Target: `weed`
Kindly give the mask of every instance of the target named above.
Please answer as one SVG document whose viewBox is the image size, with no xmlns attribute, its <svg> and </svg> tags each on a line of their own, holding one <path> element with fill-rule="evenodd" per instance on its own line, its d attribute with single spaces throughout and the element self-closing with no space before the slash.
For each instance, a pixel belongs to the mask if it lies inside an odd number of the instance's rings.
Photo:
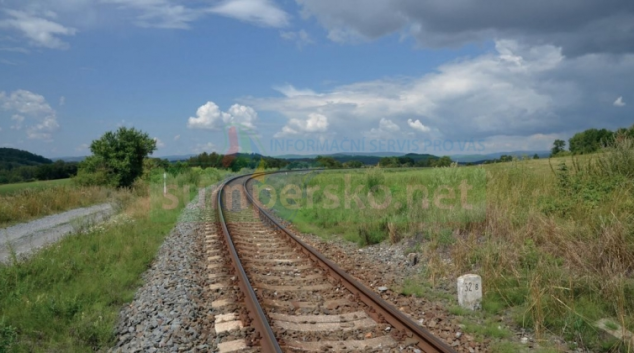
<svg viewBox="0 0 634 353">
<path fill-rule="evenodd" d="M 5 323 L 4 317 L 0 322 L 0 353 L 5 353 L 10 352 L 10 348 L 15 342 L 17 338 L 17 330 L 13 327 Z"/>
</svg>

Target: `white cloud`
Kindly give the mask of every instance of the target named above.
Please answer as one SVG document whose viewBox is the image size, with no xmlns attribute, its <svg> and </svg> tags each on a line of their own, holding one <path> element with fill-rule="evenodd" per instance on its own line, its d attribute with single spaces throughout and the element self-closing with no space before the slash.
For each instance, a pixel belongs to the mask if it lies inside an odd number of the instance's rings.
<svg viewBox="0 0 634 353">
<path fill-rule="evenodd" d="M 88 152 L 90 147 L 90 145 L 85 143 L 78 146 L 75 149 L 76 152 Z"/>
<path fill-rule="evenodd" d="M 317 94 L 312 90 L 308 89 L 298 89 L 293 86 L 289 84 L 286 84 L 282 86 L 275 86 L 272 88 L 278 91 L 287 97 L 291 98 L 301 96 L 313 96 Z"/>
<path fill-rule="evenodd" d="M 196 117 L 190 117 L 188 121 L 188 127 L 192 129 L 217 129 L 222 121 L 222 113 L 219 108 L 214 102 L 208 102 L 202 106 L 197 109 Z"/>
<path fill-rule="evenodd" d="M 238 124 L 248 128 L 255 129 L 255 125 L 254 124 L 257 119 L 257 113 L 254 109 L 250 107 L 237 104 L 233 104 L 230 108 L 226 115 L 224 115 L 224 119 L 225 123 Z"/>
<path fill-rule="evenodd" d="M 11 119 L 17 122 L 11 127 L 16 130 L 20 130 L 24 127 L 29 139 L 51 140 L 52 135 L 59 127 L 55 110 L 51 108 L 43 96 L 24 90 L 17 90 L 8 95 L 4 92 L 0 91 L 0 108 L 5 111 L 12 113 Z"/>
<path fill-rule="evenodd" d="M 226 0 L 210 9 L 209 12 L 262 26 L 279 28 L 287 26 L 289 22 L 289 17 L 287 13 L 279 8 L 273 1 L 267 0 Z"/>
<path fill-rule="evenodd" d="M 616 101 L 612 104 L 617 107 L 622 107 L 626 105 L 626 104 L 623 100 L 622 96 L 621 96 L 616 99 Z"/>
<path fill-rule="evenodd" d="M 390 120 L 385 118 L 381 118 L 379 125 L 379 128 L 384 131 L 395 132 L 400 130 L 399 126 L 394 123 Z"/>
<path fill-rule="evenodd" d="M 206 8 L 191 8 L 170 0 L 101 0 L 101 2 L 117 5 L 122 9 L 130 9 L 138 11 L 140 13 L 134 22 L 141 27 L 147 27 L 171 29 L 186 29 L 190 28 L 190 23 L 204 16 Z"/>
<path fill-rule="evenodd" d="M 418 119 L 414 121 L 412 119 L 408 119 L 408 125 L 413 129 L 423 133 L 428 132 L 432 131 L 431 130 L 430 128 L 422 124 Z"/>
<path fill-rule="evenodd" d="M 537 134 L 569 133 L 593 127 L 615 128 L 631 125 L 625 109 L 600 112 L 611 119 L 609 124 L 597 125 L 596 115 L 607 92 L 631 90 L 633 84 L 626 79 L 634 69 L 634 55 L 595 54 L 581 57 L 567 58 L 562 54 L 562 49 L 549 45 L 527 47 L 514 41 L 498 40 L 494 51 L 473 57 L 456 60 L 438 67 L 430 73 L 417 77 L 387 78 L 338 86 L 324 91 L 299 90 L 290 85 L 275 88 L 285 96 L 261 98 L 244 98 L 241 103 L 252 106 L 259 111 L 272 111 L 287 117 L 287 122 L 276 137 L 304 134 L 303 125 L 310 113 L 317 113 L 328 117 L 328 133 L 341 137 L 353 138 L 360 133 L 366 136 L 382 136 L 386 138 L 416 138 L 418 132 L 426 132 L 425 138 L 448 139 L 484 139 L 494 136 L 531 136 Z M 379 123 L 382 118 L 396 124 L 410 122 L 402 127 L 403 131 L 389 131 L 387 122 Z M 547 150 L 551 143 L 546 143 L 542 149 Z"/>
<path fill-rule="evenodd" d="M 23 121 L 25 120 L 25 117 L 21 115 L 17 114 L 16 114 L 11 117 L 11 119 L 16 122 L 11 126 L 11 129 L 16 130 L 21 130 Z"/>
<path fill-rule="evenodd" d="M 181 137 L 180 133 L 179 135 L 175 135 L 174 137 L 174 141 L 179 141 Z"/>
<path fill-rule="evenodd" d="M 61 96 L 59 100 L 59 106 L 64 106 L 66 101 L 66 98 L 63 96 Z"/>
<path fill-rule="evenodd" d="M 395 133 L 400 132 L 400 127 L 391 120 L 386 118 L 381 118 L 379 122 L 379 128 L 372 128 L 371 130 L 363 132 L 363 136 L 369 139 L 376 139 L 374 140 L 393 138 Z"/>
<path fill-rule="evenodd" d="M 33 15 L 24 11 L 10 10 L 3 10 L 9 17 L 0 20 L 0 28 L 11 29 L 20 32 L 23 36 L 27 38 L 32 46 L 43 47 L 53 49 L 67 49 L 69 45 L 58 37 L 63 36 L 72 36 L 76 34 L 75 28 L 66 27 L 60 24 L 44 18 Z"/>
<path fill-rule="evenodd" d="M 289 121 L 287 125 L 283 127 L 281 131 L 276 134 L 275 137 L 281 137 L 295 135 L 311 134 L 318 133 L 322 133 L 327 131 L 329 125 L 327 117 L 321 114 L 315 113 L 308 114 L 308 119 L 296 119 L 294 118 Z"/>
<path fill-rule="evenodd" d="M 165 143 L 159 139 L 160 138 L 155 137 L 154 140 L 156 143 L 156 147 L 159 149 L 165 147 Z"/>
<path fill-rule="evenodd" d="M 307 45 L 313 44 L 314 42 L 310 36 L 304 29 L 297 31 L 280 31 L 280 37 L 286 40 L 295 42 L 298 48 L 302 48 Z"/>
<path fill-rule="evenodd" d="M 188 120 L 188 128 L 193 129 L 201 129 L 214 130 L 220 128 L 222 124 L 236 124 L 251 129 L 256 128 L 254 124 L 257 119 L 257 113 L 252 107 L 236 104 L 232 105 L 228 112 L 222 112 L 218 106 L 213 102 L 210 101 L 197 109 L 196 117 L 190 117 Z"/>
</svg>

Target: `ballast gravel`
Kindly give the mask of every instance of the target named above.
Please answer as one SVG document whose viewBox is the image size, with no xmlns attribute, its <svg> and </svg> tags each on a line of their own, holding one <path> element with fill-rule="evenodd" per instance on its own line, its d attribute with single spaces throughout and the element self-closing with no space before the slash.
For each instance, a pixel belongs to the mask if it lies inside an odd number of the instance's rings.
<svg viewBox="0 0 634 353">
<path fill-rule="evenodd" d="M 203 254 L 200 248 L 202 232 L 198 232 L 203 212 L 212 212 L 194 200 L 187 206 L 176 225 L 161 247 L 151 268 L 143 275 L 144 285 L 138 291 L 132 303 L 124 307 L 120 313 L 120 319 L 115 331 L 116 343 L 110 352 L 160 352 L 209 351 L 214 338 L 209 333 L 213 318 L 206 314 L 212 309 L 201 300 L 204 288 L 203 269 Z"/>
</svg>

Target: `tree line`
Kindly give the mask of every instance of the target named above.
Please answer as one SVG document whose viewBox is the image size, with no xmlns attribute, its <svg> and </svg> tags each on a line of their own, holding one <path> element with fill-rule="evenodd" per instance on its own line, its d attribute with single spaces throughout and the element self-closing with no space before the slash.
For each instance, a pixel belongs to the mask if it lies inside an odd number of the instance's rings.
<svg viewBox="0 0 634 353">
<path fill-rule="evenodd" d="M 286 160 L 272 157 L 268 157 L 253 153 L 254 154 L 244 154 L 240 153 L 234 154 L 224 155 L 213 152 L 209 154 L 206 152 L 201 153 L 203 154 L 191 157 L 186 161 L 188 165 L 192 167 L 211 168 L 233 170 L 235 173 L 243 168 L 257 169 L 255 168 L 272 168 L 281 169 L 287 167 L 290 163 Z"/>
<path fill-rule="evenodd" d="M 379 159 L 378 167 L 383 168 L 396 168 L 419 167 L 449 167 L 453 162 L 449 156 L 439 157 L 432 157 L 420 159 L 417 160 L 411 157 L 405 156 L 399 157 L 384 157 Z M 342 163 L 333 157 L 327 156 L 317 156 L 315 160 L 316 166 L 328 169 L 357 168 L 361 168 L 365 166 L 363 162 L 356 160 L 352 160 Z"/>
<path fill-rule="evenodd" d="M 559 139 L 555 140 L 551 149 L 551 157 L 558 156 L 562 156 L 568 153 L 573 154 L 585 154 L 594 153 L 599 151 L 616 140 L 623 138 L 634 138 L 634 124 L 629 128 L 622 128 L 612 131 L 605 129 L 590 129 L 577 133 L 568 140 L 568 151 L 566 151 L 566 141 Z"/>
<path fill-rule="evenodd" d="M 27 182 L 38 180 L 47 180 L 64 179 L 76 175 L 78 168 L 78 163 L 73 162 L 69 163 L 59 160 L 55 162 L 44 157 L 26 151 L 10 148 L 0 148 L 0 184 Z"/>
</svg>

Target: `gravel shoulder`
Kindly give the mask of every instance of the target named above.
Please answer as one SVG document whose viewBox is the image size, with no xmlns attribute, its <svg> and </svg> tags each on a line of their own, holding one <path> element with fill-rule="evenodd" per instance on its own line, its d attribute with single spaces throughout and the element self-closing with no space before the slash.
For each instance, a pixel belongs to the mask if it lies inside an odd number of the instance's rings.
<svg viewBox="0 0 634 353">
<path fill-rule="evenodd" d="M 144 285 L 138 290 L 133 301 L 121 309 L 119 321 L 115 329 L 116 342 L 109 352 L 167 352 L 196 351 L 203 352 L 212 351 L 215 336 L 212 331 L 214 317 L 209 314 L 212 310 L 210 300 L 206 300 L 208 292 L 204 286 L 206 273 L 203 236 L 200 230 L 203 215 L 212 211 L 195 199 L 186 207 L 174 228 L 163 243 L 150 269 L 143 274 Z"/>
<path fill-rule="evenodd" d="M 0 263 L 8 263 L 11 259 L 11 249 L 19 258 L 24 257 L 35 252 L 42 247 L 59 240 L 70 233 L 76 231 L 77 226 L 84 224 L 92 224 L 102 222 L 112 215 L 114 211 L 111 204 L 106 203 L 84 208 L 80 208 L 54 215 L 49 216 L 29 222 L 20 224 L 0 230 Z"/>
</svg>

